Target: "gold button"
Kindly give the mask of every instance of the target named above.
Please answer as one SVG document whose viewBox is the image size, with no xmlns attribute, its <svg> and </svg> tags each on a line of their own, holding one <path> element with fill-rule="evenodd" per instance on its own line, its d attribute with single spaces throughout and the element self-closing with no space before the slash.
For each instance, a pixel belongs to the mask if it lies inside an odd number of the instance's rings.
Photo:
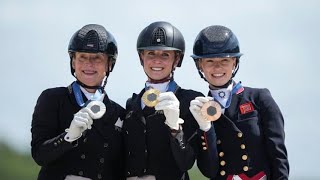
<svg viewBox="0 0 320 180">
<path fill-rule="evenodd" d="M 57 146 L 58 145 L 55 141 L 54 144 L 54 146 Z"/>
<path fill-rule="evenodd" d="M 237 134 L 239 138 L 240 138 L 244 135 L 240 132 Z"/>
<path fill-rule="evenodd" d="M 221 140 L 217 140 L 217 144 L 221 144 Z"/>
<path fill-rule="evenodd" d="M 242 158 L 242 160 L 247 160 L 248 156 L 247 155 L 243 155 Z"/>
<path fill-rule="evenodd" d="M 203 147 L 205 145 L 207 144 L 204 142 L 202 142 Z"/>
<path fill-rule="evenodd" d="M 201 136 L 201 139 L 205 139 L 204 136 Z"/>
<path fill-rule="evenodd" d="M 203 150 L 207 150 L 207 147 L 203 147 Z"/>
<path fill-rule="evenodd" d="M 100 174 L 99 173 L 97 177 L 99 178 L 97 179 L 102 179 L 102 175 Z"/>
<path fill-rule="evenodd" d="M 108 147 L 108 143 L 104 143 L 104 147 L 107 148 Z"/>
<path fill-rule="evenodd" d="M 244 171 L 248 171 L 249 167 L 248 169 L 248 166 L 244 166 L 243 169 Z"/>
<path fill-rule="evenodd" d="M 240 148 L 243 149 L 245 149 L 245 145 L 243 144 L 241 144 Z"/>
<path fill-rule="evenodd" d="M 224 152 L 220 152 L 219 155 L 221 157 L 225 156 L 224 155 Z"/>
<path fill-rule="evenodd" d="M 104 158 L 100 158 L 100 163 L 104 163 Z"/>
<path fill-rule="evenodd" d="M 221 172 L 220 170 L 220 175 L 223 176 L 227 173 L 223 170 Z"/>
<path fill-rule="evenodd" d="M 220 163 L 221 166 L 223 166 L 227 163 L 226 162 L 222 160 Z"/>
<path fill-rule="evenodd" d="M 79 171 L 78 174 L 81 176 L 83 176 L 83 171 Z"/>
</svg>

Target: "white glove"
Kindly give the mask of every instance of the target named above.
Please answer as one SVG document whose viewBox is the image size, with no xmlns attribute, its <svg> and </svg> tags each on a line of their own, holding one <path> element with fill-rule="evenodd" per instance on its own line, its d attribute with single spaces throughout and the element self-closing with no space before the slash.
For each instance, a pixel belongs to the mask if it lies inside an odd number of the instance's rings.
<svg viewBox="0 0 320 180">
<path fill-rule="evenodd" d="M 201 109 L 204 104 L 209 101 L 213 100 L 213 98 L 211 97 L 196 97 L 195 99 L 190 102 L 190 108 L 189 106 L 190 111 L 196 120 L 201 130 L 206 132 L 207 131 L 211 128 L 211 122 L 206 120 L 205 119 L 201 113 Z"/>
<path fill-rule="evenodd" d="M 66 130 L 67 134 L 65 135 L 64 139 L 69 142 L 72 142 L 76 140 L 81 137 L 83 132 L 88 129 L 91 129 L 91 125 L 93 124 L 93 121 L 86 109 L 82 109 L 74 115 L 74 118 L 71 123 L 69 128 L 67 129 Z"/>
<path fill-rule="evenodd" d="M 173 92 L 163 92 L 165 93 L 160 93 L 157 100 L 159 101 L 155 107 L 155 110 L 163 110 L 164 114 L 166 118 L 165 124 L 169 126 L 172 129 L 179 130 L 179 126 L 184 123 L 184 120 L 180 118 L 179 117 L 180 113 L 180 109 L 179 107 L 180 103 L 178 99 L 176 97 Z"/>
</svg>

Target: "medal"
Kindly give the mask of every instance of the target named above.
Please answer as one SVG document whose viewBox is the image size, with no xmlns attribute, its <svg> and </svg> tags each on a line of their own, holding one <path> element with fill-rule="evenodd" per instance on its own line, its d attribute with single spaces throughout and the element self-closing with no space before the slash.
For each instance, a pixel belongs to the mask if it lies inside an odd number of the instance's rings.
<svg viewBox="0 0 320 180">
<path fill-rule="evenodd" d="M 215 121 L 220 118 L 221 114 L 221 107 L 217 102 L 213 101 L 209 101 L 203 105 L 201 109 L 201 113 L 204 118 L 208 121 Z"/>
<path fill-rule="evenodd" d="M 88 113 L 92 119 L 99 119 L 104 115 L 106 111 L 106 107 L 104 103 L 101 101 L 94 100 L 92 101 L 88 101 L 83 109 L 84 109 L 84 111 Z"/>
<path fill-rule="evenodd" d="M 142 99 L 144 104 L 149 107 L 153 107 L 158 103 L 157 98 L 160 93 L 160 91 L 156 89 L 150 89 L 148 90 L 143 94 Z"/>
</svg>

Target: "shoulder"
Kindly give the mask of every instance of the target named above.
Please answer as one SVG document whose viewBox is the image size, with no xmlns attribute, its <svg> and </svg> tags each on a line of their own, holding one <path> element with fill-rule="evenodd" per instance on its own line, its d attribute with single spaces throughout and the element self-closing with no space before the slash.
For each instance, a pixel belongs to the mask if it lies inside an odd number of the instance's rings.
<svg viewBox="0 0 320 180">
<path fill-rule="evenodd" d="M 179 100 L 183 99 L 189 101 L 193 100 L 194 99 L 199 96 L 205 96 L 200 92 L 189 89 L 184 89 L 180 88 L 177 92 L 176 95 Z"/>
<path fill-rule="evenodd" d="M 267 96 L 271 96 L 269 89 L 265 88 L 256 88 L 244 86 L 244 91 L 243 91 L 245 95 L 252 95 L 256 97 Z"/>
<path fill-rule="evenodd" d="M 68 95 L 68 88 L 66 87 L 56 87 L 54 88 L 49 88 L 43 91 L 42 92 L 39 97 L 39 99 L 44 98 L 56 98 Z"/>
<path fill-rule="evenodd" d="M 275 106 L 276 104 L 276 103 L 273 98 L 269 89 L 265 88 L 260 88 L 244 87 L 244 96 L 248 96 L 252 98 L 249 99 L 254 99 L 258 105 L 259 104 L 262 107 L 266 108 L 271 106 Z"/>
<path fill-rule="evenodd" d="M 110 102 L 112 105 L 113 106 L 117 109 L 121 110 L 125 110 L 124 109 L 121 105 L 110 99 Z"/>
</svg>

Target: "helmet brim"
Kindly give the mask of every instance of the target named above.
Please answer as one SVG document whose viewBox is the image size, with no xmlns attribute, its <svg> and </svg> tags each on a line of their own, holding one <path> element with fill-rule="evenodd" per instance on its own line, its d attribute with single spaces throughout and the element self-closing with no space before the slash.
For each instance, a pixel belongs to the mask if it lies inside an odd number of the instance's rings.
<svg viewBox="0 0 320 180">
<path fill-rule="evenodd" d="M 227 58 L 232 57 L 236 57 L 238 58 L 242 56 L 244 54 L 240 53 L 221 53 L 217 54 L 213 54 L 197 55 L 192 55 L 190 56 L 194 59 L 209 58 L 221 58 L 225 57 Z"/>
<path fill-rule="evenodd" d="M 147 47 L 141 47 L 136 49 L 141 50 L 164 50 L 164 51 L 168 50 L 181 51 L 181 50 L 176 48 L 164 46 L 149 46 Z"/>
</svg>

